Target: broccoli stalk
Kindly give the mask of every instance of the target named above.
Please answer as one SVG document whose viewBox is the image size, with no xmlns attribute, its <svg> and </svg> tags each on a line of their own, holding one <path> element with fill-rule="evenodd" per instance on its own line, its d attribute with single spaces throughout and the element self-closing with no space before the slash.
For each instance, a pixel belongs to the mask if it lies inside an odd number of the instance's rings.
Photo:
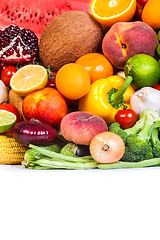
<svg viewBox="0 0 160 240">
<path fill-rule="evenodd" d="M 160 142 L 159 135 L 160 125 L 160 121 L 156 121 L 154 124 L 153 129 L 151 135 L 152 151 L 154 157 L 160 157 Z"/>
</svg>

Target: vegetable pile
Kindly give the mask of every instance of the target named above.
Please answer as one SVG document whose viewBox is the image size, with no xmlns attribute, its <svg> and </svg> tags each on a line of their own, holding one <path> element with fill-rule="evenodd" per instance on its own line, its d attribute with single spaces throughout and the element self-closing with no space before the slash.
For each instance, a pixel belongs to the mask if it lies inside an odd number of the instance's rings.
<svg viewBox="0 0 160 240">
<path fill-rule="evenodd" d="M 159 22 L 160 16 L 158 12 L 156 18 L 152 14 L 156 1 L 156 9 L 160 8 L 160 2 L 155 0 L 148 0 L 142 5 L 143 0 L 129 0 L 121 4 L 121 0 L 113 4 L 112 0 L 107 0 L 105 6 L 103 0 L 95 0 L 87 2 L 87 9 L 83 4 L 76 9 L 72 6 L 67 5 L 64 9 L 59 9 L 59 13 L 51 18 L 50 11 L 44 15 L 47 25 L 44 30 L 25 29 L 25 25 L 21 26 L 18 20 L 0 30 L 1 47 L 0 52 L 1 57 L 0 62 L 0 135 L 1 141 L 5 140 L 3 148 L 1 143 L 0 150 L 7 149 L 6 153 L 0 156 L 0 164 L 20 164 L 25 168 L 38 170 L 59 169 L 107 169 L 134 168 L 160 166 L 160 37 L 160 27 Z M 147 14 L 148 4 L 152 7 L 149 20 Z M 33 21 L 37 16 L 29 14 Z M 99 8 L 103 7 L 103 15 Z M 18 149 L 23 149 L 19 155 Z"/>
</svg>

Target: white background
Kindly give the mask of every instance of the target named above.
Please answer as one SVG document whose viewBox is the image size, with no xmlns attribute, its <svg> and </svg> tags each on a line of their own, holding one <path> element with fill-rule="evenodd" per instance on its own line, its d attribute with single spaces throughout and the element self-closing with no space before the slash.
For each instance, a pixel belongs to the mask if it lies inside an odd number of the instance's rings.
<svg viewBox="0 0 160 240">
<path fill-rule="evenodd" d="M 160 168 L 129 169 L 113 170 L 85 170 L 81 171 L 77 170 L 55 170 L 39 171 L 23 169 L 19 166 L 0 166 L 0 240 L 20 240 L 37 240 L 41 239 L 48 240 L 52 239 L 57 240 L 132 240 L 160 240 Z"/>
</svg>

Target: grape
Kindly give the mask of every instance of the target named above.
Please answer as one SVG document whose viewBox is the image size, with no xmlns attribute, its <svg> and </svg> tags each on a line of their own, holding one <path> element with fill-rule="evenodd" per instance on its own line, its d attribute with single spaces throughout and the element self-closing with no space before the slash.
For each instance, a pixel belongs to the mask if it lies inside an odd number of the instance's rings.
<svg viewBox="0 0 160 240">
<path fill-rule="evenodd" d="M 160 42 L 160 30 L 158 33 L 158 39 Z"/>
<path fill-rule="evenodd" d="M 160 42 L 157 47 L 157 52 L 160 56 Z"/>
</svg>

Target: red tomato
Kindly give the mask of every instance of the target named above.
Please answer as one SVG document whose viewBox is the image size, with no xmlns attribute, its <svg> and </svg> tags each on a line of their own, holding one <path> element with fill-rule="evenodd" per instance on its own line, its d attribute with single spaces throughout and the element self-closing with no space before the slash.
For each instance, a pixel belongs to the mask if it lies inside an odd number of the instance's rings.
<svg viewBox="0 0 160 240">
<path fill-rule="evenodd" d="M 48 74 L 48 78 L 47 87 L 51 87 L 56 88 L 56 82 L 55 84 L 56 76 L 56 72 L 53 72 L 49 71 Z"/>
<path fill-rule="evenodd" d="M 17 73 L 17 70 L 15 66 L 7 66 L 6 68 L 2 70 L 1 75 L 1 79 L 7 87 L 10 87 L 10 81 L 11 77 L 15 74 L 16 71 Z"/>
<path fill-rule="evenodd" d="M 17 122 L 21 121 L 21 117 L 16 107 L 13 105 L 9 103 L 2 103 L 4 104 L 0 104 L 0 110 L 5 110 L 11 112 L 16 115 L 17 119 L 16 122 Z"/>
<path fill-rule="evenodd" d="M 160 91 L 160 83 L 159 83 L 152 88 L 156 89 Z"/>
<path fill-rule="evenodd" d="M 2 70 L 6 68 L 8 65 L 8 64 L 3 61 L 1 61 L 0 64 L 0 75 L 2 71 Z"/>
<path fill-rule="evenodd" d="M 120 110 L 116 112 L 115 117 L 115 121 L 119 123 L 121 128 L 124 129 L 130 128 L 135 125 L 136 121 L 137 121 L 138 117 L 137 113 L 134 110 L 130 109 L 123 109 L 125 110 Z"/>
</svg>

